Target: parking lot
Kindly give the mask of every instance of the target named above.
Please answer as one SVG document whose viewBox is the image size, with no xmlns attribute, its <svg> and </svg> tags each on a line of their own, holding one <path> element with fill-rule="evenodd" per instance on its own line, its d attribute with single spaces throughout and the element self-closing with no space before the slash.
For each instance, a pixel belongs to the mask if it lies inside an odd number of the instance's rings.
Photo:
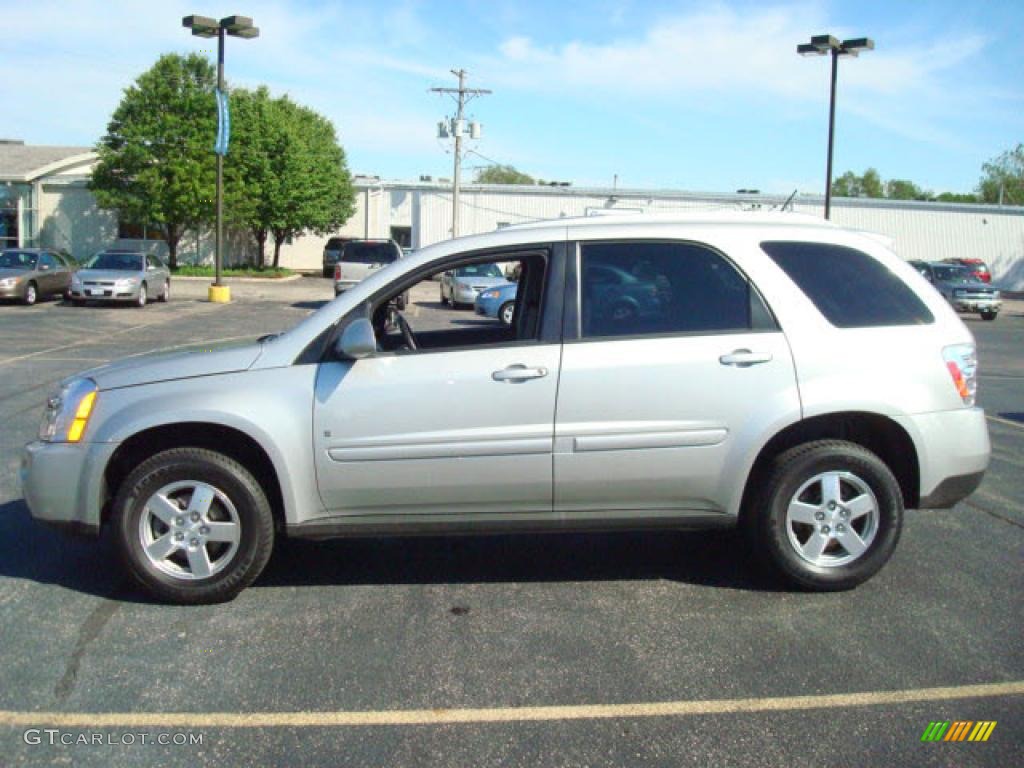
<svg viewBox="0 0 1024 768">
<path fill-rule="evenodd" d="M 0 764 L 121 765 L 157 761 L 164 765 L 283 764 L 366 765 L 711 765 L 1024 765 L 1024 569 L 1024 302 L 1009 302 L 996 322 L 966 319 L 980 346 L 980 403 L 990 415 L 993 461 L 981 489 L 953 510 L 908 512 L 902 540 L 890 565 L 859 590 L 834 595 L 790 592 L 748 561 L 734 532 L 651 533 L 281 542 L 262 578 L 230 604 L 189 608 L 154 604 L 132 587 L 116 562 L 109 536 L 97 542 L 68 539 L 32 523 L 17 484 L 20 448 L 34 437 L 46 394 L 62 377 L 119 357 L 187 344 L 261 335 L 287 327 L 333 297 L 330 280 L 304 278 L 275 285 L 235 282 L 231 305 L 205 303 L 206 282 L 176 282 L 173 301 L 145 307 L 0 306 Z M 202 746 L 111 744 L 88 746 L 27 744 L 22 732 L 33 727 L 80 733 L 203 733 Z M 920 735 L 931 720 L 998 721 L 987 743 L 925 744 Z M 489 321 L 439 306 L 436 283 L 416 287 L 408 313 L 418 327 Z"/>
</svg>

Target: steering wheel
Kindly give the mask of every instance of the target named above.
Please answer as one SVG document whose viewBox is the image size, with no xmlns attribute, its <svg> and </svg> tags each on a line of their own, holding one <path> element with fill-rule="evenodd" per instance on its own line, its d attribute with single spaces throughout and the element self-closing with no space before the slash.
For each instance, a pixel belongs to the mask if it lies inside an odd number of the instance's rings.
<svg viewBox="0 0 1024 768">
<path fill-rule="evenodd" d="M 418 349 L 414 333 L 406 320 L 400 312 L 396 311 L 394 314 L 397 320 L 405 345 L 411 350 L 416 350 Z"/>
</svg>

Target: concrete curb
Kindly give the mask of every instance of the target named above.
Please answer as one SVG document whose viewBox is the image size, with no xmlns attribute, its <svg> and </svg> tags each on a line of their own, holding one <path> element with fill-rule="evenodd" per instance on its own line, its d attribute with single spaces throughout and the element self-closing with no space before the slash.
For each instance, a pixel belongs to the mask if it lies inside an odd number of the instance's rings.
<svg viewBox="0 0 1024 768">
<path fill-rule="evenodd" d="M 291 282 L 303 278 L 302 274 L 294 274 L 286 277 L 268 278 L 240 277 L 223 277 L 222 281 L 228 283 L 261 283 L 265 284 Z M 212 282 L 213 276 L 180 276 L 171 274 L 172 281 L 198 282 Z"/>
</svg>

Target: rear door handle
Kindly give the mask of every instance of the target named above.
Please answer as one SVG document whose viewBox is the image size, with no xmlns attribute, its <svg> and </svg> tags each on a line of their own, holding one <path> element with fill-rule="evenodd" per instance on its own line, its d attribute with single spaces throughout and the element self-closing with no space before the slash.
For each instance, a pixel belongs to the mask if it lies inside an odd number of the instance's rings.
<svg viewBox="0 0 1024 768">
<path fill-rule="evenodd" d="M 761 353 L 753 352 L 748 349 L 737 349 L 730 353 L 719 357 L 720 364 L 741 367 L 747 367 L 758 364 L 769 362 L 773 359 L 771 353 Z"/>
<path fill-rule="evenodd" d="M 548 369 L 543 367 L 537 367 L 533 368 L 520 364 L 511 365 L 506 368 L 492 373 L 492 380 L 499 382 L 506 382 L 515 383 L 545 377 L 548 373 Z"/>
</svg>

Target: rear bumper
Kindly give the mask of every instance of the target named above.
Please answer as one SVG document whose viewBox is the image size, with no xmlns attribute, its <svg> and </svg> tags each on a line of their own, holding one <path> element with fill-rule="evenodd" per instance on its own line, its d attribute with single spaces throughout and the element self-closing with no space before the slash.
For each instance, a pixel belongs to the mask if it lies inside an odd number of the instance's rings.
<svg viewBox="0 0 1024 768">
<path fill-rule="evenodd" d="M 990 460 L 991 449 L 984 411 L 980 408 L 964 408 L 959 410 L 918 414 L 911 417 L 920 468 L 920 508 L 948 508 L 970 495 L 979 485 Z"/>
</svg>

